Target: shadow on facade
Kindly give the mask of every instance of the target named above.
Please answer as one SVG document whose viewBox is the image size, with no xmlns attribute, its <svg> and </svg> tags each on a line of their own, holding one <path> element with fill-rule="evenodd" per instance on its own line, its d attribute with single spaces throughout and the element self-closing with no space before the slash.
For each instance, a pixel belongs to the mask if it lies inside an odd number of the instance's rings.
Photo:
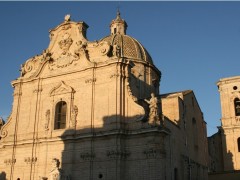
<svg viewBox="0 0 240 180">
<path fill-rule="evenodd" d="M 125 175 L 129 178 L 129 171 L 127 161 L 131 155 L 131 146 L 134 146 L 136 153 L 145 153 L 144 149 L 149 149 L 149 151 L 154 151 L 153 149 L 161 144 L 161 147 L 156 148 L 161 151 L 162 155 L 165 154 L 164 143 L 157 143 L 157 141 L 162 141 L 167 133 L 160 130 L 166 129 L 158 124 L 148 124 L 146 118 L 148 117 L 141 117 L 137 116 L 131 117 L 126 117 L 116 115 L 108 116 L 102 118 L 104 123 L 102 127 L 95 127 L 94 122 L 98 120 L 93 120 L 89 128 L 75 130 L 73 129 L 66 130 L 61 137 L 64 143 L 64 150 L 62 153 L 62 158 L 58 160 L 53 160 L 53 173 L 48 179 L 52 180 L 51 176 L 54 177 L 54 174 L 61 174 L 61 179 L 68 180 L 79 179 L 83 180 L 112 179 L 119 180 L 126 179 Z M 153 156 L 157 156 L 155 152 L 146 152 Z M 132 176 L 138 176 L 142 173 L 136 174 L 132 172 Z M 144 144 L 145 140 L 151 142 L 150 144 Z M 61 165 L 59 167 L 58 164 L 60 160 Z M 152 167 L 156 169 L 161 167 Z M 159 140 L 155 139 L 159 136 Z M 163 173 L 158 170 L 156 172 Z M 151 175 L 156 177 L 156 174 Z M 137 178 L 132 177 L 133 180 Z M 143 138 L 149 138 L 147 140 Z M 141 145 L 141 140 L 143 141 Z"/>
<path fill-rule="evenodd" d="M 6 174 L 3 170 L 0 174 L 0 180 L 6 180 Z"/>
<path fill-rule="evenodd" d="M 223 171 L 233 171 L 234 169 L 233 153 L 229 150 L 227 150 L 227 142 L 226 137 L 223 130 L 221 131 L 222 135 L 221 133 L 222 139 L 222 149 L 223 153 L 222 151 L 223 161 Z M 235 147 L 235 143 L 238 143 L 236 142 L 232 142 Z"/>
</svg>

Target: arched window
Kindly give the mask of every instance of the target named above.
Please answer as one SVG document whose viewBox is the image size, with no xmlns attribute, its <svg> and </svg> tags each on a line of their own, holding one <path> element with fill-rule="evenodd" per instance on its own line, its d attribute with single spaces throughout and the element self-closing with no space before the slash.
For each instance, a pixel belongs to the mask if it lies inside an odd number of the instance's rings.
<svg viewBox="0 0 240 180">
<path fill-rule="evenodd" d="M 236 116 L 240 116 L 240 102 L 239 98 L 235 98 L 234 101 L 235 114 Z"/>
<path fill-rule="evenodd" d="M 240 152 L 240 136 L 238 139 L 238 152 Z"/>
<path fill-rule="evenodd" d="M 56 104 L 55 115 L 54 129 L 64 129 L 66 126 L 66 119 L 67 105 L 65 101 L 61 101 Z"/>
</svg>

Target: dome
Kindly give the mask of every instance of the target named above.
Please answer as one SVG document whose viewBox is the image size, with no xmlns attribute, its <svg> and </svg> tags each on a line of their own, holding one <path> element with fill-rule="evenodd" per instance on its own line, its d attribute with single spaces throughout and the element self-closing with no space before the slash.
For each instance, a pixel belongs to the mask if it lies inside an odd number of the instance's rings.
<svg viewBox="0 0 240 180">
<path fill-rule="evenodd" d="M 135 39 L 125 34 L 113 34 L 106 37 L 101 40 L 102 41 L 108 42 L 109 44 L 113 46 L 116 45 L 120 47 L 121 51 L 121 57 L 122 57 L 138 61 L 142 61 L 147 62 L 153 64 L 152 58 L 151 57 L 145 48 Z"/>
</svg>

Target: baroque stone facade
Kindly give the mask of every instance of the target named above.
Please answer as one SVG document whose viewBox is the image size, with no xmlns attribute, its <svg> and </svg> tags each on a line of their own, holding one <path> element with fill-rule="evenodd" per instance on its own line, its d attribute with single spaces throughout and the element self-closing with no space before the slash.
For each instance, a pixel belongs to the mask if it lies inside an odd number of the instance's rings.
<svg viewBox="0 0 240 180">
<path fill-rule="evenodd" d="M 13 108 L 6 124 L 1 128 L 0 153 L 0 174 L 10 180 L 17 179 L 24 180 L 43 179 L 53 180 L 58 179 L 87 180 L 91 179 L 116 180 L 166 180 L 207 179 L 207 154 L 206 125 L 193 92 L 187 91 L 160 95 L 159 90 L 161 73 L 154 65 L 151 57 L 143 46 L 135 39 L 126 35 L 127 25 L 118 12 L 116 18 L 111 22 L 110 27 L 111 34 L 97 41 L 92 42 L 87 40 L 86 33 L 88 26 L 85 22 L 72 22 L 69 15 L 66 15 L 63 23 L 50 31 L 50 46 L 40 54 L 29 59 L 21 66 L 21 76 L 12 82 L 14 89 Z"/>
</svg>

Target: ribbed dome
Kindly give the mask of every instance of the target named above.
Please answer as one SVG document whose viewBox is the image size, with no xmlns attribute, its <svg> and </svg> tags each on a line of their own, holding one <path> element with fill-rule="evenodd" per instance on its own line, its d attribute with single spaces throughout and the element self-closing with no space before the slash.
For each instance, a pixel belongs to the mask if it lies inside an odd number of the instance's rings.
<svg viewBox="0 0 240 180">
<path fill-rule="evenodd" d="M 105 41 L 112 45 L 119 45 L 117 46 L 121 47 L 121 56 L 127 58 L 135 60 L 148 62 L 152 64 L 153 64 L 152 58 L 151 57 L 145 48 L 135 39 L 127 35 L 121 34 L 113 34 L 111 35 L 106 37 L 102 39 L 101 40 L 101 41 Z"/>
</svg>

